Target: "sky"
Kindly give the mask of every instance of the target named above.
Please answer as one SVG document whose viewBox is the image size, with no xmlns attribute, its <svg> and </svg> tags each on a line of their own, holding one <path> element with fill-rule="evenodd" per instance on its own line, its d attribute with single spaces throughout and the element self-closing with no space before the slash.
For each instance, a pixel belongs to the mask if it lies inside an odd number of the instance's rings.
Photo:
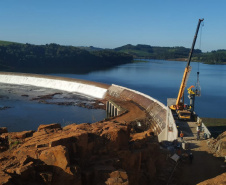
<svg viewBox="0 0 226 185">
<path fill-rule="evenodd" d="M 168 46 L 172 47 L 176 46 L 191 47 L 197 25 L 200 18 L 204 18 L 204 24 L 200 30 L 195 49 L 200 49 L 204 52 L 221 49 L 226 49 L 226 0 L 0 0 L 0 40 L 34 44 L 38 45 L 43 44 L 55 43 L 63 45 L 82 46 L 91 46 L 103 48 L 114 48 L 129 44 L 137 45 L 138 44 L 145 44 L 153 46 Z"/>
</svg>

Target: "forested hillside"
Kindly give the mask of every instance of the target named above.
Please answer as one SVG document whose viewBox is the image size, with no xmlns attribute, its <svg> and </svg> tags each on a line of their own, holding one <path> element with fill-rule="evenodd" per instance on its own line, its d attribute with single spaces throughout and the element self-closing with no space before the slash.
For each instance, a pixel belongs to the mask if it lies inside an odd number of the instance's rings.
<svg viewBox="0 0 226 185">
<path fill-rule="evenodd" d="M 141 58 L 160 59 L 172 59 L 183 58 L 187 58 L 189 53 L 190 49 L 183 47 L 159 47 L 147 45 L 142 45 L 140 44 L 135 46 L 129 44 L 121 47 L 115 48 L 116 51 L 119 51 L 130 54 L 134 56 L 134 58 Z M 194 49 L 194 54 L 200 54 L 201 52 L 201 50 L 196 49 L 195 51 Z"/>
<path fill-rule="evenodd" d="M 216 50 L 218 51 L 213 51 L 205 53 L 201 53 L 200 55 L 196 55 L 194 56 L 193 60 L 198 61 L 199 61 L 210 64 L 226 64 L 226 50 Z"/>
<path fill-rule="evenodd" d="M 140 44 L 135 46 L 130 44 L 121 47 L 115 48 L 115 51 L 119 51 L 125 53 L 133 55 L 134 58 L 159 59 L 170 60 L 186 60 L 188 57 L 190 50 L 189 48 L 181 47 L 159 47 L 147 45 L 142 45 Z M 210 64 L 225 64 L 226 62 L 226 50 L 221 50 L 213 51 L 205 53 L 198 49 L 193 50 L 193 56 L 192 60 L 194 61 L 207 63 Z"/>
<path fill-rule="evenodd" d="M 159 47 L 147 45 L 142 45 L 140 44 L 135 46 L 130 44 L 113 49 L 107 49 L 97 48 L 92 46 L 88 47 L 83 47 L 63 46 L 56 44 L 37 45 L 14 43 L 15 42 L 0 41 L 0 71 L 11 71 L 41 73 L 61 72 L 80 73 L 89 72 L 95 70 L 103 69 L 123 64 L 132 62 L 133 58 L 159 59 L 170 60 L 186 60 L 188 57 L 190 49 L 183 47 Z M 197 49 L 194 50 L 192 60 L 212 64 L 226 64 L 226 50 L 220 50 L 204 53 Z"/>
<path fill-rule="evenodd" d="M 91 70 L 102 69 L 126 63 L 132 62 L 133 58 L 132 56 L 127 54 L 109 50 L 89 51 L 75 47 L 71 46 L 62 46 L 57 44 L 37 45 L 27 44 L 7 43 L 2 44 L 0 42 L 0 70 L 10 71 L 33 72 L 49 72 L 54 71 L 64 72 L 69 71 L 71 72 L 76 71 L 87 70 Z"/>
</svg>

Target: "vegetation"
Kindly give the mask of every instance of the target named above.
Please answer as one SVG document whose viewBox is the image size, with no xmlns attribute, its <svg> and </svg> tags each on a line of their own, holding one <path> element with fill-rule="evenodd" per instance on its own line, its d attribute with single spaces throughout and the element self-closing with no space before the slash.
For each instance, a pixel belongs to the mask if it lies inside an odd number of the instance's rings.
<svg viewBox="0 0 226 185">
<path fill-rule="evenodd" d="M 140 45 L 140 44 L 135 46 L 130 44 L 121 47 L 115 48 L 115 51 L 119 51 L 125 53 L 133 55 L 134 59 L 135 58 L 143 59 L 141 58 L 150 59 L 154 59 L 175 60 L 186 60 L 188 57 L 190 50 L 189 48 L 181 47 L 159 47 L 147 45 Z M 194 61 L 206 63 L 211 64 L 226 64 L 226 50 L 220 50 L 204 53 L 200 51 L 202 50 L 196 49 L 193 52 L 193 56 L 192 60 Z"/>
<path fill-rule="evenodd" d="M 4 45 L 17 44 L 21 44 L 19 43 L 7 41 L 1 41 L 0 39 L 0 46 Z"/>
<path fill-rule="evenodd" d="M 201 118 L 203 122 L 207 127 L 214 126 L 226 126 L 226 118 Z"/>
<path fill-rule="evenodd" d="M 38 73 L 67 72 L 80 73 L 84 73 L 95 70 L 103 69 L 123 64 L 132 62 L 133 58 L 142 59 L 153 59 L 176 60 L 186 60 L 188 56 L 190 49 L 183 47 L 159 47 L 139 44 L 135 46 L 130 44 L 110 50 L 108 49 L 97 48 L 92 46 L 88 47 L 83 47 L 63 46 L 56 44 L 37 45 L 27 44 L 23 44 L 5 41 L 0 41 L 0 70 L 5 71 L 33 72 Z M 193 53 L 192 61 L 198 61 L 210 64 L 226 64 L 226 50 L 220 50 L 204 53 L 197 49 Z"/>
<path fill-rule="evenodd" d="M 182 47 L 159 47 L 147 45 L 139 45 L 141 44 L 134 46 L 129 44 L 118 48 L 115 48 L 116 51 L 120 51 L 125 53 L 133 55 L 134 58 L 142 58 L 161 59 L 170 59 L 183 58 L 187 58 L 189 53 L 190 49 Z M 194 54 L 198 54 L 201 53 L 201 50 L 194 50 Z"/>
<path fill-rule="evenodd" d="M 99 48 L 91 46 L 87 47 L 81 46 L 77 48 L 83 49 L 89 51 L 98 51 L 103 50 L 103 48 Z"/>
<path fill-rule="evenodd" d="M 199 61 L 210 64 L 226 64 L 226 50 L 216 50 L 218 51 L 213 51 L 205 53 L 201 53 L 200 55 L 195 55 L 193 59 L 194 60 Z"/>
<path fill-rule="evenodd" d="M 68 72 L 72 72 L 74 71 L 81 72 L 82 69 L 86 69 L 85 73 L 89 71 L 89 70 L 102 69 L 126 63 L 132 62 L 133 58 L 132 56 L 127 54 L 109 50 L 101 50 L 89 51 L 75 47 L 69 46 L 63 46 L 56 44 L 39 45 L 25 44 L 11 43 L 5 44 L 8 42 L 0 42 L 0 70 L 10 71 L 31 72 Z"/>
<path fill-rule="evenodd" d="M 12 139 L 10 135 L 8 138 L 9 150 L 10 148 L 10 150 L 16 147 L 20 144 L 22 144 L 20 143 L 22 142 L 17 139 Z"/>
</svg>

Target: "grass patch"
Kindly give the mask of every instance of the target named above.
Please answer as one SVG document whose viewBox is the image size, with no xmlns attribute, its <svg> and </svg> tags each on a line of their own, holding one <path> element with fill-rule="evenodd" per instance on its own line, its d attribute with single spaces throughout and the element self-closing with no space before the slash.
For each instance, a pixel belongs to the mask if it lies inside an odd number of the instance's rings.
<svg viewBox="0 0 226 185">
<path fill-rule="evenodd" d="M 149 62 L 149 61 L 141 59 L 136 59 L 131 62 L 136 63 L 145 63 Z"/>
<path fill-rule="evenodd" d="M 0 45 L 7 45 L 11 44 L 11 42 L 5 41 L 0 41 Z"/>
<path fill-rule="evenodd" d="M 226 118 L 200 118 L 202 119 L 204 124 L 208 127 L 213 126 L 226 126 Z"/>
<path fill-rule="evenodd" d="M 12 139 L 9 135 L 8 139 L 9 147 L 10 150 L 16 147 L 20 144 L 23 142 L 18 141 L 20 140 L 14 139 Z"/>
<path fill-rule="evenodd" d="M 0 39 L 0 45 L 5 45 L 16 44 L 14 43 L 18 44 L 19 43 L 7 41 L 1 41 Z"/>
</svg>

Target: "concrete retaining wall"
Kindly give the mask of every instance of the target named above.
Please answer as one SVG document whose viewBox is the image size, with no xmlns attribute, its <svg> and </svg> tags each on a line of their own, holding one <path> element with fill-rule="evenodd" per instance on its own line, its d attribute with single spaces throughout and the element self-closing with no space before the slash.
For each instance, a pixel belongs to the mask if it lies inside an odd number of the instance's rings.
<svg viewBox="0 0 226 185">
<path fill-rule="evenodd" d="M 167 117 L 167 108 L 164 104 L 153 98 L 147 95 L 137 91 L 113 84 L 108 90 L 108 94 L 114 97 L 125 101 L 126 100 L 131 100 L 135 102 L 145 109 L 153 119 L 154 121 L 152 125 L 151 126 L 152 129 L 158 136 L 159 141 L 168 140 L 173 141 L 171 140 L 177 139 L 177 131 L 176 127 L 171 111 L 168 112 L 168 114 L 170 118 Z M 169 124 L 172 128 L 169 134 L 168 126 Z"/>
<path fill-rule="evenodd" d="M 166 129 L 167 133 L 166 131 L 167 136 L 166 137 L 168 141 L 172 141 L 177 139 L 178 137 L 178 131 L 174 118 L 172 114 L 172 112 L 168 106 L 167 109 L 167 115 L 168 115 L 166 119 L 168 120 L 166 120 L 168 127 Z"/>
<path fill-rule="evenodd" d="M 207 127 L 206 127 L 204 123 L 200 117 L 197 117 L 197 123 L 201 125 L 201 132 L 202 132 L 207 135 L 205 136 L 208 138 L 212 137 L 211 136 L 211 134 Z"/>
</svg>

